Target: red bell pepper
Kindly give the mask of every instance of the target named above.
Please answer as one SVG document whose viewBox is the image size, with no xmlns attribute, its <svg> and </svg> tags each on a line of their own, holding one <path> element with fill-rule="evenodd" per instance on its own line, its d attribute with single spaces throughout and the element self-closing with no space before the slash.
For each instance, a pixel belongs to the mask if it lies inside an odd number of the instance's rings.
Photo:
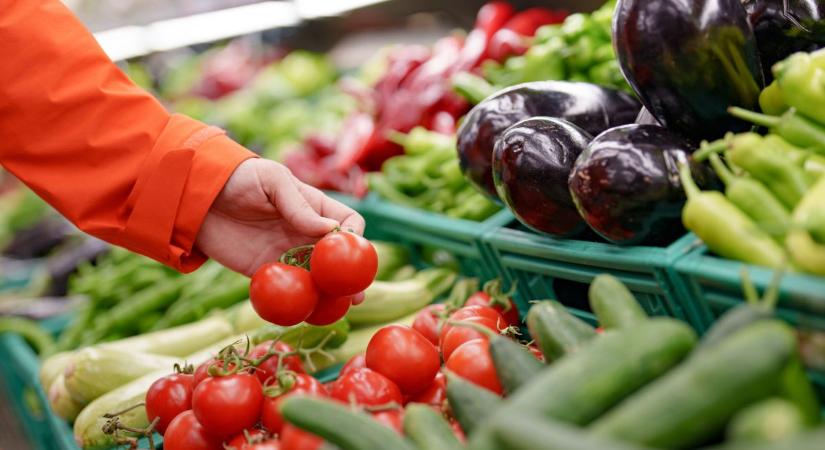
<svg viewBox="0 0 825 450">
<path fill-rule="evenodd" d="M 568 13 L 561 11 L 554 11 L 539 7 L 534 7 L 521 12 L 510 18 L 504 26 L 493 35 L 488 47 L 488 54 L 491 59 L 501 62 L 510 56 L 524 54 L 528 48 L 528 38 L 534 36 L 539 27 L 550 24 L 557 24 L 563 22 Z"/>
</svg>

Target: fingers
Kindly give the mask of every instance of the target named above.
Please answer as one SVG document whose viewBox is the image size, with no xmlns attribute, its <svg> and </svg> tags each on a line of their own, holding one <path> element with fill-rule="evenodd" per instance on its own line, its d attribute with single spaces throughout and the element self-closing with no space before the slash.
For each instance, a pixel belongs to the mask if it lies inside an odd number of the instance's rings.
<svg viewBox="0 0 825 450">
<path fill-rule="evenodd" d="M 297 232 L 309 236 L 321 236 L 340 226 L 341 222 L 332 218 L 324 217 L 309 203 L 301 189 L 296 181 L 287 168 L 274 163 L 270 168 L 261 172 L 260 176 L 265 189 L 270 192 L 274 192 L 274 203 L 280 214 Z"/>
<path fill-rule="evenodd" d="M 352 209 L 328 196 L 318 189 L 296 180 L 299 189 L 313 208 L 322 216 L 330 218 L 337 221 L 343 230 L 351 231 L 359 235 L 363 234 L 365 227 L 365 222 L 362 216 Z"/>
</svg>

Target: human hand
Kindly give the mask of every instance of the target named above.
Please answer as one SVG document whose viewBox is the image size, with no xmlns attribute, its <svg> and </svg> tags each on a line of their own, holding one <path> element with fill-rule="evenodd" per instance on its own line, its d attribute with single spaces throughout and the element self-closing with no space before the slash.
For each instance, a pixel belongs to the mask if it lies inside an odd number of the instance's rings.
<svg viewBox="0 0 825 450">
<path fill-rule="evenodd" d="M 357 212 L 327 196 L 323 192 L 300 181 L 284 166 L 271 160 L 254 158 L 245 161 L 237 167 L 212 205 L 202 225 L 196 240 L 196 247 L 206 255 L 232 270 L 251 276 L 259 266 L 264 263 L 278 260 L 285 250 L 298 246 L 312 244 L 336 227 L 362 234 L 365 226 L 364 220 Z"/>
</svg>

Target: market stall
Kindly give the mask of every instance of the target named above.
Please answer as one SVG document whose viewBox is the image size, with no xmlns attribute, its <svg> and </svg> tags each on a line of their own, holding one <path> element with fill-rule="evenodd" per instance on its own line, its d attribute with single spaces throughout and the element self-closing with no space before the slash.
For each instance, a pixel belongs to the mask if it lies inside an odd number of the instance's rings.
<svg viewBox="0 0 825 450">
<path fill-rule="evenodd" d="M 250 278 L 210 261 L 189 275 L 83 234 L 7 172 L 0 172 L 0 382 L 4 403 L 0 447 L 27 449 L 261 449 L 304 450 L 548 449 L 821 449 L 825 444 L 825 94 L 824 5 L 814 2 L 761 1 L 453 2 L 394 1 L 333 2 L 124 2 L 120 10 L 80 1 L 71 5 L 131 79 L 158 97 L 169 109 L 223 128 L 240 144 L 289 168 L 294 176 L 362 214 L 367 226 L 363 237 L 340 229 L 260 266 Z"/>
</svg>

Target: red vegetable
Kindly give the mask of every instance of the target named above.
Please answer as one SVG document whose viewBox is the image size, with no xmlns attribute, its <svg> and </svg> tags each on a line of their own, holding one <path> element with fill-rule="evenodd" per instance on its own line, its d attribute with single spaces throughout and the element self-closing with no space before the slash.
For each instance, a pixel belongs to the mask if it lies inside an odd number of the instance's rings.
<svg viewBox="0 0 825 450">
<path fill-rule="evenodd" d="M 345 316 L 353 302 L 352 296 L 338 296 L 326 297 L 322 296 L 319 301 L 314 311 L 306 320 L 309 325 L 322 326 L 331 324 L 341 319 Z"/>
<path fill-rule="evenodd" d="M 492 36 L 498 30 L 503 27 L 510 17 L 512 17 L 515 11 L 513 7 L 510 3 L 503 1 L 493 1 L 482 6 L 478 11 L 474 28 L 482 30 L 488 37 Z"/>
<path fill-rule="evenodd" d="M 377 253 L 373 245 L 366 239 L 356 234 L 346 231 L 336 231 L 325 236 L 316 243 L 310 261 L 310 272 L 312 280 L 319 290 L 331 296 L 350 296 L 363 291 L 372 283 L 377 272 Z"/>
<path fill-rule="evenodd" d="M 366 361 L 367 367 L 385 376 L 397 384 L 403 393 L 410 394 L 420 392 L 430 386 L 439 370 L 440 362 L 438 351 L 435 346 L 417 331 L 409 327 L 398 325 L 390 325 L 379 330 L 371 339 L 366 350 Z"/>
<path fill-rule="evenodd" d="M 362 368 L 353 370 L 342 376 L 334 383 L 330 393 L 331 397 L 347 404 L 351 402 L 364 406 L 381 406 L 394 402 L 401 406 L 403 399 L 400 390 L 396 384 L 386 377 L 368 368 Z"/>
<path fill-rule="evenodd" d="M 271 346 L 274 351 L 286 353 L 294 350 L 288 343 L 280 341 L 275 342 L 273 347 L 273 341 L 266 341 L 259 344 L 251 350 L 248 356 L 249 359 L 259 359 L 269 351 Z M 258 366 L 254 372 L 262 384 L 266 383 L 269 378 L 275 376 L 279 360 L 279 356 L 276 355 L 269 358 Z M 301 374 L 306 372 L 301 359 L 297 354 L 283 358 L 282 369 L 289 370 Z"/>
<path fill-rule="evenodd" d="M 449 359 L 457 348 L 469 341 L 479 339 L 487 341 L 488 337 L 480 331 L 472 328 L 457 325 L 452 327 L 443 335 L 443 339 L 440 342 L 440 348 L 442 356 L 445 360 Z M 496 322 L 486 317 L 470 317 L 461 321 L 464 322 L 473 323 L 484 327 L 496 332 L 498 331 Z"/>
<path fill-rule="evenodd" d="M 434 304 L 426 307 L 417 313 L 414 321 L 412 327 L 428 340 L 435 345 L 438 345 L 439 327 L 439 318 L 438 314 L 446 309 L 445 304 Z"/>
<path fill-rule="evenodd" d="M 446 400 L 446 376 L 441 372 L 439 372 L 434 379 L 430 386 L 421 392 L 413 396 L 409 400 L 409 402 L 416 403 L 421 403 L 430 405 L 440 409 L 443 407 Z"/>
<path fill-rule="evenodd" d="M 281 449 L 286 450 L 319 450 L 322 446 L 324 442 L 320 437 L 304 431 L 288 423 L 283 426 L 280 436 Z"/>
<path fill-rule="evenodd" d="M 222 438 L 227 438 L 254 426 L 259 421 L 263 400 L 263 395 L 261 383 L 256 376 L 246 373 L 238 373 L 232 375 L 207 378 L 194 389 L 192 400 L 192 409 L 198 420 L 211 435 Z"/>
<path fill-rule="evenodd" d="M 270 433 L 279 433 L 285 423 L 279 409 L 283 400 L 289 396 L 294 395 L 309 395 L 327 398 L 328 394 L 325 386 L 312 376 L 304 374 L 298 374 L 295 378 L 295 384 L 285 393 L 276 397 L 265 397 L 262 408 L 261 419 L 262 424 Z"/>
<path fill-rule="evenodd" d="M 223 446 L 220 439 L 214 437 L 208 434 L 205 429 L 196 418 L 192 410 L 188 410 L 175 417 L 167 428 L 164 434 L 164 450 L 223 450 Z"/>
<path fill-rule="evenodd" d="M 305 320 L 314 310 L 318 301 L 318 294 L 309 271 L 299 267 L 275 262 L 262 265 L 254 274 L 250 286 L 250 298 L 252 305 L 256 312 L 261 318 L 277 325 L 286 326 L 295 325 Z"/>
<path fill-rule="evenodd" d="M 488 293 L 483 291 L 479 291 L 468 298 L 464 306 L 486 306 L 491 307 L 501 314 L 508 326 L 519 326 L 521 322 L 518 309 L 513 300 L 507 297 L 500 297 L 495 299 Z"/>
<path fill-rule="evenodd" d="M 362 368 L 366 368 L 366 359 L 364 354 L 354 355 L 347 363 L 345 363 L 342 367 L 339 373 L 339 378 L 343 376 L 351 371 Z"/>
<path fill-rule="evenodd" d="M 234 450 L 250 450 L 254 449 L 261 450 L 268 450 L 268 447 L 255 447 L 253 443 L 262 442 L 266 439 L 267 433 L 263 430 L 259 428 L 255 428 L 250 430 L 245 430 L 230 440 L 227 444 L 228 447 Z"/>
<path fill-rule="evenodd" d="M 504 26 L 494 34 L 489 44 L 488 54 L 491 59 L 501 62 L 508 57 L 525 53 L 528 48 L 527 38 L 532 37 L 540 26 L 561 23 L 567 15 L 563 12 L 552 11 L 541 7 L 535 7 L 523 11 L 510 18 Z"/>
<path fill-rule="evenodd" d="M 448 369 L 456 374 L 477 385 L 485 388 L 497 394 L 501 395 L 503 390 L 498 379 L 489 349 L 489 342 L 484 339 L 476 339 L 463 344 L 456 349 L 447 361 L 445 365 Z"/>
<path fill-rule="evenodd" d="M 374 419 L 378 422 L 396 431 L 398 434 L 403 435 L 403 416 L 404 410 L 399 407 L 399 408 L 375 412 L 372 414 Z"/>
<path fill-rule="evenodd" d="M 172 374 L 159 379 L 152 384 L 146 394 L 146 413 L 150 422 L 158 418 L 155 428 L 159 433 L 163 434 L 173 419 L 183 412 L 191 409 L 192 395 L 195 383 L 193 375 L 185 374 Z"/>
</svg>

